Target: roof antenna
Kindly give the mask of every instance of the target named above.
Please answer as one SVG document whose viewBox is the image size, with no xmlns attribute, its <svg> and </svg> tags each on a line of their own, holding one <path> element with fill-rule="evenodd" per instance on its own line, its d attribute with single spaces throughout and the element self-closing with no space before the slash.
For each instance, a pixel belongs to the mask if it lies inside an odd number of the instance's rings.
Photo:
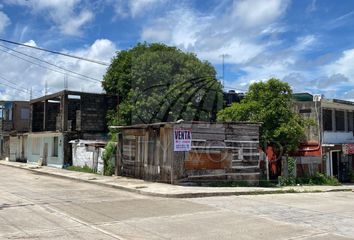
<svg viewBox="0 0 354 240">
<path fill-rule="evenodd" d="M 64 90 L 68 90 L 68 77 L 67 72 L 64 77 Z"/>
<path fill-rule="evenodd" d="M 32 100 L 32 86 L 29 91 L 30 96 L 30 100 Z"/>
<path fill-rule="evenodd" d="M 45 82 L 45 97 L 48 93 L 48 83 L 46 79 Z"/>
</svg>

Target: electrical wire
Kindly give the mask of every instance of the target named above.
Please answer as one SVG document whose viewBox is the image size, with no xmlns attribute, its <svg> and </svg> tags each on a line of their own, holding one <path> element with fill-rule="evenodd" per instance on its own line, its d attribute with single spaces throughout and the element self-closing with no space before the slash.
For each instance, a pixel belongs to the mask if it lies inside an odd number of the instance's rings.
<svg viewBox="0 0 354 240">
<path fill-rule="evenodd" d="M 28 62 L 55 72 L 67 75 L 69 75 L 72 77 L 78 78 L 80 79 L 98 82 L 101 82 L 101 80 L 84 75 L 65 68 L 59 66 L 49 62 L 33 56 L 27 54 L 13 49 L 0 44 L 0 47 L 4 48 L 10 51 L 12 51 L 25 56 L 36 60 L 47 64 L 62 70 L 66 72 L 63 72 L 49 68 L 35 62 L 33 62 L 27 59 L 25 59 L 7 51 L 0 49 L 0 51 L 1 51 L 10 55 Z M 70 74 L 66 73 L 69 72 L 76 75 L 81 76 L 81 77 L 74 76 Z"/>
<path fill-rule="evenodd" d="M 17 42 L 4 39 L 0 38 L 0 41 L 12 44 L 26 47 L 42 51 L 48 52 L 50 53 L 64 56 L 81 60 L 97 64 L 107 66 L 111 65 L 110 64 L 102 61 L 95 60 L 82 57 L 73 55 L 60 52 L 47 49 L 28 45 Z"/>
<path fill-rule="evenodd" d="M 0 78 L 5 81 L 15 86 L 17 86 L 21 88 L 21 86 L 19 84 L 15 83 L 14 82 L 9 80 L 3 76 L 1 75 L 0 74 Z M 33 90 L 36 92 L 41 93 L 40 91 Z M 23 89 L 25 89 L 24 87 Z"/>
<path fill-rule="evenodd" d="M 2 82 L 0 82 L 0 85 L 2 85 L 13 89 L 17 91 L 23 92 L 29 94 L 30 92 L 29 90 L 18 85 L 11 82 L 11 81 L 4 77 L 0 75 L 0 79 L 1 79 L 14 85 L 16 85 L 19 87 L 14 87 L 6 83 Z M 36 95 L 36 97 L 38 96 L 40 95 Z M 35 91 L 38 92 L 40 91 Z"/>
</svg>

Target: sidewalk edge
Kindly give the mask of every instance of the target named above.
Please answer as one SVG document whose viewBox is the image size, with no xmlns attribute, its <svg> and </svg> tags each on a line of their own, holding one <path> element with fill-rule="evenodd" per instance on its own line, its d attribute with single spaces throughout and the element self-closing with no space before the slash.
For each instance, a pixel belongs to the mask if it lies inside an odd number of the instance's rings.
<svg viewBox="0 0 354 240">
<path fill-rule="evenodd" d="M 336 192 L 341 192 L 354 191 L 354 190 L 350 188 L 335 189 L 329 189 L 325 190 L 315 189 L 307 191 L 300 191 L 293 189 L 282 189 L 259 191 L 255 191 L 229 192 L 231 191 L 223 192 L 203 192 L 185 193 L 169 194 L 145 191 L 143 190 L 126 187 L 107 183 L 99 182 L 92 180 L 84 179 L 48 172 L 38 170 L 20 166 L 17 166 L 0 162 L 0 165 L 20 169 L 27 170 L 33 172 L 37 174 L 55 177 L 63 179 L 67 179 L 79 182 L 94 184 L 100 186 L 117 189 L 133 193 L 141 194 L 141 195 L 157 197 L 170 198 L 195 198 L 206 197 L 227 196 L 250 195 L 280 194 L 289 193 L 313 193 Z"/>
</svg>

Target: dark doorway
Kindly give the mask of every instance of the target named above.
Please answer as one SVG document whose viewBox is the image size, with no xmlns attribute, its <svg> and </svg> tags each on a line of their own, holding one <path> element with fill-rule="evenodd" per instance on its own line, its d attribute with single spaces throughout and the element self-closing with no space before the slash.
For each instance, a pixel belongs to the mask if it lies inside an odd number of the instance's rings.
<svg viewBox="0 0 354 240">
<path fill-rule="evenodd" d="M 338 172 L 339 172 L 338 170 L 339 166 L 340 152 L 332 152 L 332 175 L 338 179 Z"/>
</svg>

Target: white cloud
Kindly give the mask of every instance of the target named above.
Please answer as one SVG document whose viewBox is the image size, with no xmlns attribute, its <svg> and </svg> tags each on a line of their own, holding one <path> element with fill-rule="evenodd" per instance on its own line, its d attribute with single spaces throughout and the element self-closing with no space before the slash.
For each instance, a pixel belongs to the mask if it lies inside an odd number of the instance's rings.
<svg viewBox="0 0 354 240">
<path fill-rule="evenodd" d="M 317 3 L 317 0 L 312 0 L 310 4 L 307 6 L 306 11 L 306 12 L 310 13 L 316 11 L 317 9 L 317 5 L 316 7 Z"/>
<path fill-rule="evenodd" d="M 0 11 L 0 33 L 2 33 L 8 25 L 10 25 L 11 22 L 9 18 L 4 12 Z"/>
<path fill-rule="evenodd" d="M 220 63 L 222 58 L 221 57 L 222 54 L 227 54 L 228 58 L 225 58 L 225 61 L 230 64 L 240 64 L 248 62 L 251 59 L 256 56 L 260 53 L 265 50 L 264 46 L 253 43 L 248 43 L 236 38 L 231 41 L 223 46 L 213 51 L 202 51 L 197 55 L 203 59 L 207 59 L 212 62 L 216 63 Z"/>
<path fill-rule="evenodd" d="M 162 0 L 136 0 L 134 1 L 130 1 L 130 7 L 131 15 L 134 17 L 140 14 L 145 12 L 146 13 L 150 8 L 154 7 L 154 5 L 160 4 L 166 1 Z"/>
<path fill-rule="evenodd" d="M 146 41 L 165 42 L 169 42 L 171 39 L 171 33 L 170 29 L 167 29 L 163 27 L 160 28 L 155 26 L 154 27 L 150 27 L 144 28 L 141 34 L 141 38 Z"/>
<path fill-rule="evenodd" d="M 296 44 L 293 48 L 293 50 L 297 51 L 301 51 L 306 50 L 313 46 L 314 46 L 315 43 L 317 43 L 317 37 L 313 35 L 305 35 L 307 36 L 298 37 L 297 40 Z"/>
<path fill-rule="evenodd" d="M 311 60 L 306 57 L 307 53 L 321 44 L 319 35 L 310 34 L 297 37 L 294 44 L 290 46 L 281 41 L 277 36 L 286 32 L 290 28 L 280 21 L 285 13 L 290 2 L 277 0 L 267 1 L 253 0 L 255 1 L 236 1 L 230 6 L 223 5 L 213 12 L 205 14 L 185 6 L 180 6 L 168 11 L 157 18 L 147 21 L 141 32 L 141 40 L 151 42 L 156 41 L 174 45 L 184 50 L 196 52 L 201 59 L 208 60 L 215 64 L 220 64 L 222 60 L 221 55 L 226 53 L 229 57 L 224 60 L 236 72 L 242 75 L 235 80 L 226 79 L 226 85 L 245 90 L 250 83 L 275 77 L 287 81 L 293 86 L 295 91 L 304 91 L 317 92 L 322 89 L 330 91 L 334 95 L 333 87 L 336 83 L 343 87 L 348 83 L 346 75 L 336 71 L 330 72 L 323 71 L 323 65 L 329 62 L 331 58 L 326 57 Z M 336 63 L 344 68 L 343 72 L 352 71 L 348 64 L 343 65 L 341 61 L 353 63 L 347 53 L 346 58 Z"/>
<path fill-rule="evenodd" d="M 324 67 L 325 72 L 329 75 L 338 74 L 338 73 L 342 74 L 350 79 L 354 84 L 354 67 L 353 69 L 354 63 L 354 49 L 350 49 L 343 51 L 343 52 L 340 58 Z"/>
<path fill-rule="evenodd" d="M 35 14 L 41 15 L 55 23 L 60 32 L 64 34 L 69 35 L 77 36 L 82 34 L 81 28 L 91 21 L 94 16 L 93 12 L 89 10 L 82 7 L 81 0 L 33 0 L 29 1 L 17 0 L 5 0 L 5 3 L 10 4 L 19 5 L 31 9 L 32 13 Z"/>
<path fill-rule="evenodd" d="M 30 40 L 24 43 L 24 44 L 29 46 L 36 47 L 37 47 L 37 45 L 35 41 L 34 40 Z"/>
<path fill-rule="evenodd" d="M 131 1 L 121 0 L 112 0 L 108 2 L 113 2 L 114 4 L 114 8 L 117 15 L 121 17 L 126 17 L 130 16 L 134 18 L 145 14 L 151 14 L 151 10 L 155 8 L 157 8 L 162 5 L 167 1 L 165 0 L 135 0 Z"/>
<path fill-rule="evenodd" d="M 273 22 L 281 16 L 285 11 L 287 7 L 289 2 L 286 0 L 242 0 L 234 2 L 234 8 L 232 14 L 232 16 L 241 21 L 242 26 L 246 27 L 246 28 L 250 27 L 254 27 L 262 25 L 267 25 Z"/>
<path fill-rule="evenodd" d="M 221 59 L 220 55 L 227 54 L 231 56 L 225 61 L 228 63 L 244 63 L 266 50 L 271 45 L 276 44 L 275 40 L 263 42 L 259 40 L 259 35 L 273 35 L 285 31 L 285 27 L 277 24 L 277 20 L 284 14 L 289 2 L 277 0 L 265 1 L 255 0 L 234 1 L 231 7 L 220 2 L 220 6 L 216 6 L 214 12 L 206 14 L 197 11 L 183 5 L 175 7 L 162 15 L 147 22 L 144 26 L 141 32 L 141 40 L 151 42 L 157 41 L 173 45 L 188 51 L 196 52 L 198 56 L 213 63 L 220 63 Z"/>
<path fill-rule="evenodd" d="M 151 41 L 164 42 L 173 45 L 177 46 L 184 49 L 194 48 L 202 31 L 207 27 L 211 20 L 207 17 L 203 17 L 199 16 L 191 10 L 186 8 L 182 8 L 178 9 L 175 9 L 169 12 L 166 16 L 156 19 L 149 25 L 144 27 L 141 34 L 141 39 L 144 41 Z"/>
<path fill-rule="evenodd" d="M 47 81 L 49 93 L 57 92 L 64 89 L 65 71 L 56 68 L 27 57 L 22 56 L 16 53 L 12 53 L 18 55 L 31 61 L 47 67 L 47 68 L 40 67 L 12 56 L 6 53 L 1 51 L 0 58 L 4 60 L 0 66 L 0 82 L 10 85 L 12 87 L 4 87 L 0 85 L 0 91 L 3 99 L 29 99 L 29 93 L 24 92 L 32 86 L 33 90 L 33 97 L 43 96 L 45 83 Z M 102 81 L 102 77 L 106 71 L 106 67 L 101 65 L 51 54 L 23 47 L 16 47 L 15 50 L 23 52 L 78 73 Z M 108 62 L 115 54 L 117 49 L 114 43 L 106 39 L 97 39 L 92 45 L 71 51 L 64 51 L 64 52 L 75 55 L 98 60 Z M 102 92 L 101 83 L 93 80 L 84 79 L 67 71 L 67 76 L 70 90 L 74 90 L 90 92 Z M 32 40 L 25 44 L 36 46 L 35 42 Z M 64 74 L 59 73 L 49 70 L 46 68 L 54 69 L 64 73 Z M 1 77 L 6 78 L 9 82 L 5 81 Z M 23 91 L 19 91 L 13 88 L 21 89 Z"/>
<path fill-rule="evenodd" d="M 66 24 L 60 24 L 60 27 L 59 27 L 62 33 L 69 35 L 80 35 L 81 33 L 80 28 L 86 24 L 88 22 L 92 20 L 94 16 L 92 12 L 87 10 L 83 10 L 78 16 L 70 18 L 64 23 Z"/>
</svg>

